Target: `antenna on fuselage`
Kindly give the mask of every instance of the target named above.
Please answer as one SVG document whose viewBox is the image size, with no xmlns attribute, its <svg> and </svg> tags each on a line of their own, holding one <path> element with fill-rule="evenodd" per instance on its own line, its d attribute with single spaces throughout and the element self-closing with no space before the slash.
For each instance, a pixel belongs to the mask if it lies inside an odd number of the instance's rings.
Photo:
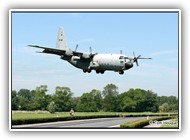
<svg viewBox="0 0 190 140">
<path fill-rule="evenodd" d="M 90 54 L 92 54 L 92 50 L 91 45 L 89 49 L 90 49 Z"/>
<path fill-rule="evenodd" d="M 120 50 L 120 54 L 122 54 L 122 50 Z"/>
</svg>

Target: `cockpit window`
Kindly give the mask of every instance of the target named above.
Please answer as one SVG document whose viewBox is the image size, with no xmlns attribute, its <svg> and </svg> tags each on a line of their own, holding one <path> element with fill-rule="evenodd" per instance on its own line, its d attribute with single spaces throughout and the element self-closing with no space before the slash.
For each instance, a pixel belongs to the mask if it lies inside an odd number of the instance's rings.
<svg viewBox="0 0 190 140">
<path fill-rule="evenodd" d="M 119 59 L 124 59 L 124 56 L 120 56 Z"/>
</svg>

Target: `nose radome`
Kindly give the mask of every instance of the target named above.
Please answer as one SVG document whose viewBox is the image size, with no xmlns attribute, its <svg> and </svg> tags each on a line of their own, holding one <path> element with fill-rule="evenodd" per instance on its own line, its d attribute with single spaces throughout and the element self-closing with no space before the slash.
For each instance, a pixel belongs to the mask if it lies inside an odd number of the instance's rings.
<svg viewBox="0 0 190 140">
<path fill-rule="evenodd" d="M 133 66 L 133 64 L 129 62 L 125 63 L 125 68 L 128 69 L 132 68 Z"/>
</svg>

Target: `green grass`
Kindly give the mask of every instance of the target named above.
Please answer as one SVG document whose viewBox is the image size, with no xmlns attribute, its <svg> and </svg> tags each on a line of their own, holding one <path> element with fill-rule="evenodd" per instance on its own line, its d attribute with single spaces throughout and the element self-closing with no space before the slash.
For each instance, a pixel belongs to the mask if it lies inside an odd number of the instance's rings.
<svg viewBox="0 0 190 140">
<path fill-rule="evenodd" d="M 167 120 L 170 122 L 162 122 L 165 124 L 161 125 L 161 128 L 178 128 L 178 118 L 173 119 Z"/>
<path fill-rule="evenodd" d="M 12 125 L 25 124 L 36 123 L 45 122 L 62 121 L 68 120 L 85 119 L 95 118 L 112 117 L 127 117 L 146 116 L 168 116 L 168 114 L 166 113 L 156 113 L 146 112 L 136 113 L 132 113 L 110 112 L 75 112 L 74 116 L 70 116 L 69 112 L 57 112 L 53 114 L 48 113 L 50 112 L 44 111 L 12 111 Z M 175 114 L 170 114 L 173 115 L 177 115 Z"/>
<path fill-rule="evenodd" d="M 143 119 L 132 122 L 125 123 L 120 125 L 120 128 L 143 128 L 145 126 L 149 124 L 149 122 L 155 120 L 160 121 L 169 119 L 173 118 L 170 116 L 161 116 L 159 117 L 147 119 Z"/>
</svg>

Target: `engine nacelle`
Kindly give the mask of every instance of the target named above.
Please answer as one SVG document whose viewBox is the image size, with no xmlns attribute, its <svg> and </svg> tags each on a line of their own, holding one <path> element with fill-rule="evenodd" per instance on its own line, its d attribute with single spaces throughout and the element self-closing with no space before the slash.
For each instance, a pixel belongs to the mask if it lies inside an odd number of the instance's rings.
<svg viewBox="0 0 190 140">
<path fill-rule="evenodd" d="M 83 53 L 81 57 L 83 59 L 90 59 L 90 54 Z"/>
<path fill-rule="evenodd" d="M 74 56 L 73 55 L 73 51 L 69 49 L 70 50 L 66 50 L 65 55 L 65 56 L 70 57 Z"/>
</svg>

